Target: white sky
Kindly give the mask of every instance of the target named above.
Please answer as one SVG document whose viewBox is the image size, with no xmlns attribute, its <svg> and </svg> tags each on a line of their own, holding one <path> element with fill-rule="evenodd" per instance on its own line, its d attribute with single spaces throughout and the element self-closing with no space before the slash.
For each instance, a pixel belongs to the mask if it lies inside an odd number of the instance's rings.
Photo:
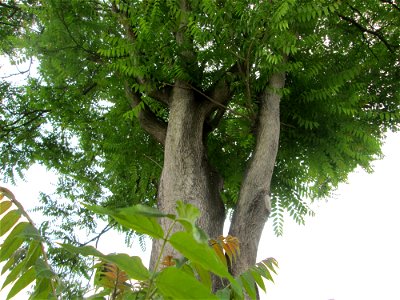
<svg viewBox="0 0 400 300">
<path fill-rule="evenodd" d="M 383 147 L 385 158 L 374 163 L 374 174 L 368 174 L 360 169 L 349 176 L 349 183 L 341 185 L 333 198 L 315 205 L 316 216 L 308 218 L 305 226 L 299 226 L 288 218 L 286 219 L 283 237 L 274 237 L 271 222 L 267 223 L 259 248 L 258 261 L 268 257 L 275 257 L 279 263 L 278 275 L 275 276 L 275 284 L 267 284 L 268 293 L 261 298 L 272 300 L 353 300 L 400 299 L 399 277 L 400 263 L 400 249 L 399 236 L 400 220 L 398 216 L 400 209 L 399 193 L 400 145 L 400 133 L 389 135 L 386 143 Z M 29 209 L 38 204 L 38 190 L 52 190 L 55 178 L 40 167 L 35 167 L 29 172 L 26 182 L 18 182 L 18 187 L 5 186 L 11 188 L 19 200 Z M 100 247 L 103 252 L 127 252 L 131 255 L 142 255 L 138 245 L 133 249 L 124 248 L 123 237 L 118 243 L 115 235 L 108 235 L 100 240 Z M 25 299 L 20 296 L 13 299 Z M 41 216 L 33 214 L 36 219 Z"/>
<path fill-rule="evenodd" d="M 399 239 L 400 219 L 398 215 L 400 211 L 399 191 L 400 179 L 399 173 L 400 165 L 400 133 L 388 135 L 387 141 L 383 148 L 385 158 L 374 163 L 374 174 L 368 174 L 360 169 L 349 176 L 348 184 L 342 184 L 336 192 L 334 197 L 326 202 L 318 202 L 314 208 L 317 216 L 306 219 L 306 226 L 300 226 L 286 218 L 283 237 L 274 237 L 271 222 L 267 223 L 259 248 L 258 260 L 270 257 L 277 258 L 279 265 L 278 274 L 275 278 L 275 284 L 268 284 L 268 293 L 261 298 L 272 300 L 355 300 L 400 299 L 400 246 Z M 19 181 L 16 188 L 6 184 L 2 184 L 0 176 L 0 184 L 11 189 L 22 204 L 29 210 L 38 205 L 38 190 L 51 191 L 56 179 L 42 168 L 35 165 L 27 175 L 26 182 Z M 118 243 L 116 236 L 108 235 L 100 240 L 100 247 L 103 252 L 126 252 L 132 255 L 141 255 L 139 246 L 128 250 L 123 243 L 123 236 Z M 39 221 L 40 215 L 32 213 L 33 218 Z M 22 299 L 27 298 L 20 295 L 13 299 Z"/>
</svg>

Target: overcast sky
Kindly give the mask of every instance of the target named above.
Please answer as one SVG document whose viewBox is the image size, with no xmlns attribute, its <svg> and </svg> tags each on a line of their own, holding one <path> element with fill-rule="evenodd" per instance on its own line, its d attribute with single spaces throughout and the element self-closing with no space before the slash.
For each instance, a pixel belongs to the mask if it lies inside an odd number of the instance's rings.
<svg viewBox="0 0 400 300">
<path fill-rule="evenodd" d="M 287 218 L 285 224 L 283 237 L 275 237 L 272 232 L 271 222 L 267 223 L 259 248 L 258 261 L 271 256 L 279 261 L 278 275 L 275 276 L 275 284 L 268 284 L 268 295 L 262 295 L 263 299 L 276 300 L 355 300 L 400 299 L 399 279 L 400 261 L 400 246 L 399 239 L 400 219 L 398 215 L 400 211 L 399 185 L 400 155 L 400 133 L 389 135 L 386 143 L 383 147 L 385 159 L 374 162 L 374 174 L 368 174 L 360 169 L 349 176 L 349 182 L 340 186 L 332 199 L 315 204 L 316 217 L 308 218 L 305 226 L 299 226 Z M 18 198 L 28 209 L 37 205 L 38 191 L 41 189 L 51 191 L 55 178 L 40 167 L 35 167 L 28 174 L 26 182 L 18 181 L 18 187 L 5 186 L 11 188 Z M 114 235 L 110 244 L 110 235 L 100 241 L 100 248 L 105 252 L 127 252 L 131 255 L 142 255 L 139 246 L 129 249 L 123 246 L 123 237 L 118 244 Z M 38 219 L 38 215 L 33 216 Z"/>
</svg>

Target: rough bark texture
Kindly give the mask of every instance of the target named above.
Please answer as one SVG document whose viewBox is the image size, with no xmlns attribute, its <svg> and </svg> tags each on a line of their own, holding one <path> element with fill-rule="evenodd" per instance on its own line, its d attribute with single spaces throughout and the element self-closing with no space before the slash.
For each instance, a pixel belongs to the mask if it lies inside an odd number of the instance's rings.
<svg viewBox="0 0 400 300">
<path fill-rule="evenodd" d="M 201 99 L 196 99 L 195 94 L 185 83 L 178 83 L 174 89 L 170 106 L 170 113 L 168 127 L 165 141 L 164 164 L 159 187 L 158 207 L 164 212 L 175 213 L 175 204 L 178 199 L 194 205 L 200 209 L 201 215 L 198 224 L 209 236 L 214 237 L 222 234 L 224 219 L 224 207 L 219 195 L 222 188 L 222 179 L 216 172 L 212 170 L 207 160 L 203 139 L 204 122 L 210 107 Z M 161 241 L 154 241 L 151 258 L 150 266 L 154 268 L 161 246 Z M 163 255 L 177 255 L 169 245 Z M 168 228 L 169 220 L 161 219 L 163 229 Z"/>
<path fill-rule="evenodd" d="M 229 234 L 237 237 L 240 242 L 241 254 L 233 266 L 232 271 L 234 275 L 240 274 L 256 263 L 257 250 L 262 231 L 271 209 L 270 196 L 270 186 L 278 148 L 280 127 L 279 106 L 281 97 L 278 90 L 284 86 L 285 79 L 284 74 L 276 74 L 271 77 L 269 85 L 261 100 L 258 119 L 257 136 L 257 143 L 250 162 L 243 179 L 238 203 L 234 213 L 230 229 Z"/>
</svg>

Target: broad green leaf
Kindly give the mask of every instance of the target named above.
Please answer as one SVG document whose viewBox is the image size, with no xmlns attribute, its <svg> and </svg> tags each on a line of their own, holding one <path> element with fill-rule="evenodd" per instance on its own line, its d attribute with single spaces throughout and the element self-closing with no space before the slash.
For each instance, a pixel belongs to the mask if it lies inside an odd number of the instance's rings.
<svg viewBox="0 0 400 300">
<path fill-rule="evenodd" d="M 13 254 L 4 265 L 1 271 L 1 275 L 2 275 L 7 271 L 11 269 L 14 265 L 16 260 L 15 261 L 15 257 Z"/>
<path fill-rule="evenodd" d="M 144 266 L 140 257 L 136 256 L 130 256 L 126 254 L 111 254 L 104 257 L 104 259 L 116 264 L 119 268 L 127 273 L 127 275 L 134 279 L 139 280 L 146 280 L 150 278 L 150 273 L 148 269 Z"/>
<path fill-rule="evenodd" d="M 227 278 L 231 283 L 233 288 L 237 294 L 241 295 L 242 291 L 240 287 L 233 277 L 229 273 L 227 268 L 221 261 L 218 257 L 216 253 L 211 249 L 207 243 L 200 242 L 196 241 L 194 237 L 190 233 L 184 232 L 176 232 L 170 237 L 169 241 L 174 248 L 191 261 L 197 263 L 202 266 L 205 270 L 209 270 L 219 276 Z"/>
<path fill-rule="evenodd" d="M 193 224 L 193 226 L 200 215 L 200 213 L 199 209 L 191 204 L 187 203 L 185 203 L 182 201 L 177 201 L 176 208 L 178 219 L 186 220 Z"/>
<path fill-rule="evenodd" d="M 139 233 L 146 234 L 152 237 L 159 238 L 164 238 L 164 232 L 154 215 L 151 217 L 149 217 L 149 210 L 145 210 L 142 205 L 138 208 L 135 206 L 113 211 L 103 207 L 99 206 L 87 206 L 87 208 L 99 214 L 108 215 L 115 219 L 118 223 Z M 155 214 L 157 212 L 152 212 Z"/>
<path fill-rule="evenodd" d="M 30 226 L 27 226 L 19 235 L 25 239 L 32 239 L 38 241 L 36 242 L 41 242 L 43 241 L 43 237 L 41 236 L 39 232 L 35 227 L 30 224 Z"/>
<path fill-rule="evenodd" d="M 22 274 L 22 275 L 14 284 L 7 296 L 7 300 L 11 298 L 17 294 L 35 280 L 35 275 L 36 275 L 35 271 L 33 267 L 32 267 Z"/>
<path fill-rule="evenodd" d="M 1 201 L 0 204 L 0 215 L 2 214 L 10 208 L 12 204 L 12 202 L 7 200 L 8 201 Z"/>
<path fill-rule="evenodd" d="M 19 219 L 21 216 L 21 214 L 19 210 L 11 210 L 13 211 L 9 211 L 1 220 L 0 218 L 0 236 L 2 236 L 12 228 Z"/>
<path fill-rule="evenodd" d="M 163 213 L 156 208 L 151 207 L 146 205 L 138 204 L 137 205 L 125 208 L 118 209 L 118 212 L 121 213 L 124 211 L 127 211 L 129 215 L 130 214 L 139 214 L 145 216 L 158 218 L 161 217 L 165 217 L 174 218 L 174 215 L 170 214 L 167 214 Z"/>
<path fill-rule="evenodd" d="M 77 247 L 67 244 L 62 244 L 61 246 L 68 251 L 72 253 L 80 254 L 84 256 L 94 256 L 115 264 L 122 270 L 126 272 L 132 279 L 141 280 L 146 280 L 150 278 L 150 273 L 146 267 L 143 264 L 140 257 L 134 256 L 130 256 L 126 254 L 113 254 L 105 255 L 100 252 L 92 246 Z"/>
<path fill-rule="evenodd" d="M 21 222 L 16 225 L 8 235 L 3 244 L 1 245 L 0 250 L 0 262 L 5 260 L 11 256 L 20 246 L 24 240 L 20 235 L 28 226 L 32 226 L 27 222 Z"/>
<path fill-rule="evenodd" d="M 195 277 L 179 269 L 173 267 L 169 267 L 162 270 L 156 278 L 156 286 L 158 287 L 159 291 L 165 298 L 178 299 L 219 299 L 211 293 L 209 289 L 198 281 L 197 281 Z"/>
<path fill-rule="evenodd" d="M 143 216 L 139 215 L 128 216 L 124 215 L 118 215 L 120 214 L 112 216 L 117 222 L 127 228 L 129 228 L 139 233 L 146 234 L 154 238 L 163 239 L 164 237 L 164 232 L 162 228 L 156 219 Z"/>
</svg>

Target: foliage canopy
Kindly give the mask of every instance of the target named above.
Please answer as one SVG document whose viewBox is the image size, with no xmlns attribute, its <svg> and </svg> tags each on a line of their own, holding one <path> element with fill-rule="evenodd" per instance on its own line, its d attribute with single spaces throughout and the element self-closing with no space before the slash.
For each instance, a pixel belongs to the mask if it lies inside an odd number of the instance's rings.
<svg viewBox="0 0 400 300">
<path fill-rule="evenodd" d="M 286 75 L 285 87 L 277 92 L 281 95 L 280 114 L 281 125 L 279 147 L 271 188 L 273 218 L 277 235 L 282 233 L 283 212 L 287 210 L 297 222 L 302 223 L 304 216 L 311 213 L 306 201 L 325 197 L 359 165 L 370 171 L 370 162 L 380 155 L 381 142 L 387 130 L 398 130 L 400 118 L 400 84 L 399 63 L 400 10 L 396 1 L 354 0 L 211 1 L 149 1 L 7 0 L 0 3 L 1 40 L 0 51 L 15 63 L 33 58 L 39 62 L 37 76 L 30 76 L 26 84 L 15 86 L 4 80 L 0 84 L 0 139 L 1 167 L 5 180 L 12 180 L 37 161 L 60 175 L 56 195 L 43 195 L 41 210 L 50 217 L 65 216 L 68 220 L 55 230 L 53 225 L 43 229 L 58 237 L 80 244 L 73 232 L 75 226 L 95 229 L 95 223 L 90 212 L 75 203 L 98 204 L 108 208 L 120 208 L 142 203 L 154 206 L 163 162 L 163 139 L 158 135 L 149 136 L 148 119 L 153 120 L 158 133 L 165 131 L 169 120 L 168 96 L 181 81 L 206 101 L 217 101 L 211 90 L 223 80 L 229 84 L 230 97 L 227 103 L 218 103 L 205 122 L 203 139 L 211 165 L 222 175 L 224 182 L 222 197 L 227 208 L 235 208 L 243 175 L 255 149 L 260 99 L 265 92 L 272 74 L 283 71 Z"/>
</svg>

